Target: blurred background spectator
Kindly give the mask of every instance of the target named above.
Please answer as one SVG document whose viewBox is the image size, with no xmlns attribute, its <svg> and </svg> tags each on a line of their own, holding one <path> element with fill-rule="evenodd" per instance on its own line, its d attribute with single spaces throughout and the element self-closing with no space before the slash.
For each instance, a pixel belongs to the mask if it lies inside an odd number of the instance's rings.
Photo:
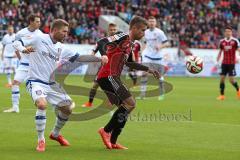
<svg viewBox="0 0 240 160">
<path fill-rule="evenodd" d="M 26 17 L 31 13 L 36 13 L 42 16 L 42 25 L 41 29 L 47 34 L 50 30 L 50 24 L 54 18 L 62 18 L 67 20 L 70 24 L 70 35 L 66 42 L 71 43 L 79 43 L 83 44 L 88 43 L 92 44 L 96 42 L 96 40 L 107 34 L 102 29 L 98 27 L 98 17 L 102 14 L 111 14 L 118 15 L 118 13 L 124 13 L 124 19 L 127 23 L 133 15 L 139 15 L 147 18 L 150 15 L 155 16 L 158 20 L 159 25 L 167 34 L 173 46 L 177 46 L 182 43 L 192 48 L 217 48 L 219 39 L 223 37 L 222 35 L 224 26 L 229 24 L 236 29 L 240 20 L 240 0 L 180 0 L 182 1 L 174 0 L 98 0 L 27 0 L 7 0 L 1 1 L 0 8 L 0 30 L 3 32 L 6 28 L 8 24 L 14 25 L 16 31 L 28 25 L 27 24 Z"/>
</svg>

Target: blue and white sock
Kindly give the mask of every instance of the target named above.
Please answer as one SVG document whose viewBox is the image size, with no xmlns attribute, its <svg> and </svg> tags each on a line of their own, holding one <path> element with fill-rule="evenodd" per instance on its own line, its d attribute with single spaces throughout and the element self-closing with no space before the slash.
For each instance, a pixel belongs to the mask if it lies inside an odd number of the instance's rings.
<svg viewBox="0 0 240 160">
<path fill-rule="evenodd" d="M 15 111 L 19 111 L 19 105 L 20 93 L 19 86 L 17 85 L 13 85 L 12 88 L 12 106 Z"/>
<path fill-rule="evenodd" d="M 11 73 L 7 73 L 7 78 L 8 84 L 12 84 L 11 75 Z"/>
<path fill-rule="evenodd" d="M 56 119 L 55 125 L 53 130 L 52 132 L 54 137 L 58 137 L 59 133 L 60 133 L 60 131 L 68 120 L 69 116 L 70 115 L 65 114 L 60 111 L 59 111 L 57 116 Z"/>
<path fill-rule="evenodd" d="M 38 109 L 37 110 L 35 118 L 36 128 L 38 136 L 38 141 L 43 140 L 45 140 L 44 135 L 45 128 L 46 124 L 46 110 L 42 110 Z"/>
</svg>

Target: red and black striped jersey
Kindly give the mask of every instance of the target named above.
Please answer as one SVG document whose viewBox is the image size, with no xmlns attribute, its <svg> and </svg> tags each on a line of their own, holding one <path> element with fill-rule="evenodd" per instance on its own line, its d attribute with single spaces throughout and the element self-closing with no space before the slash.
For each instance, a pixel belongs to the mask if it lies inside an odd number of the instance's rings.
<svg viewBox="0 0 240 160">
<path fill-rule="evenodd" d="M 107 37 L 107 43 L 105 43 L 104 49 L 106 54 L 108 58 L 108 63 L 102 66 L 99 71 L 98 74 L 97 79 L 98 79 L 110 76 L 120 76 L 124 66 L 128 59 L 132 51 L 133 45 L 133 44 L 130 39 L 128 34 L 122 33 L 118 34 L 116 34 L 112 36 Z"/>
<path fill-rule="evenodd" d="M 240 47 L 240 43 L 239 43 L 238 39 L 231 37 L 232 38 L 228 39 L 225 38 L 220 41 L 220 45 L 219 46 L 220 48 L 223 52 L 223 59 L 222 64 L 235 64 L 236 62 L 236 50 Z"/>
<path fill-rule="evenodd" d="M 140 42 L 136 41 L 134 43 L 133 52 L 135 60 L 135 62 L 136 62 L 140 63 L 141 61 L 141 56 L 140 52 L 141 50 L 141 46 Z"/>
</svg>

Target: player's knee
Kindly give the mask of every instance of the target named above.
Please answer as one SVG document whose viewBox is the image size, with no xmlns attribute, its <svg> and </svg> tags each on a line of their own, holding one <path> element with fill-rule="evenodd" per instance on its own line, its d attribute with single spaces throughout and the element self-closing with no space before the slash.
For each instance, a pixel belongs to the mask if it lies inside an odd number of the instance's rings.
<svg viewBox="0 0 240 160">
<path fill-rule="evenodd" d="M 99 86 L 99 85 L 96 81 L 93 86 L 93 90 L 94 88 L 96 90 Z"/>
<path fill-rule="evenodd" d="M 38 109 L 45 110 L 47 107 L 47 101 L 46 100 L 41 98 L 42 99 L 38 99 L 35 103 Z"/>
<path fill-rule="evenodd" d="M 14 80 L 13 83 L 13 85 L 18 85 L 19 87 L 20 83 L 20 82 L 16 80 Z"/>
<path fill-rule="evenodd" d="M 63 113 L 67 115 L 71 115 L 72 113 L 73 108 L 75 107 L 75 103 L 73 102 L 70 104 L 72 105 L 60 107 L 59 110 Z"/>
<path fill-rule="evenodd" d="M 133 108 L 134 109 L 136 105 L 136 103 L 134 99 L 130 102 L 129 106 L 130 104 L 131 108 Z"/>
<path fill-rule="evenodd" d="M 124 105 L 130 112 L 135 109 L 136 103 L 134 99 L 131 99 L 131 100 L 124 104 Z"/>
<path fill-rule="evenodd" d="M 64 106 L 66 107 L 62 107 L 60 110 L 61 112 L 67 115 L 71 115 L 72 113 L 72 108 L 71 110 L 70 106 Z"/>
<path fill-rule="evenodd" d="M 221 77 L 220 80 L 221 83 L 224 83 L 225 82 L 225 78 Z"/>
<path fill-rule="evenodd" d="M 235 83 L 234 79 L 229 79 L 229 82 L 233 84 L 234 83 Z"/>
</svg>

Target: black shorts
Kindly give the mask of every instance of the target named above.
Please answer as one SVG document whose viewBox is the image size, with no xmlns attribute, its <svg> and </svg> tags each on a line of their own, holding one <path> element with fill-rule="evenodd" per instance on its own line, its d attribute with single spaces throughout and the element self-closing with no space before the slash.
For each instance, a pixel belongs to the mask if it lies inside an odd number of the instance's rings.
<svg viewBox="0 0 240 160">
<path fill-rule="evenodd" d="M 121 82 L 120 77 L 117 77 L 109 76 L 105 78 L 101 78 L 97 80 L 98 83 L 101 88 L 106 94 L 111 104 L 120 105 L 121 105 L 123 101 L 130 97 L 131 97 L 131 95 L 129 91 L 125 85 Z"/>
<path fill-rule="evenodd" d="M 220 75 L 222 75 L 226 76 L 227 75 L 232 76 L 236 76 L 235 64 L 222 64 L 221 67 L 221 71 Z"/>
</svg>

